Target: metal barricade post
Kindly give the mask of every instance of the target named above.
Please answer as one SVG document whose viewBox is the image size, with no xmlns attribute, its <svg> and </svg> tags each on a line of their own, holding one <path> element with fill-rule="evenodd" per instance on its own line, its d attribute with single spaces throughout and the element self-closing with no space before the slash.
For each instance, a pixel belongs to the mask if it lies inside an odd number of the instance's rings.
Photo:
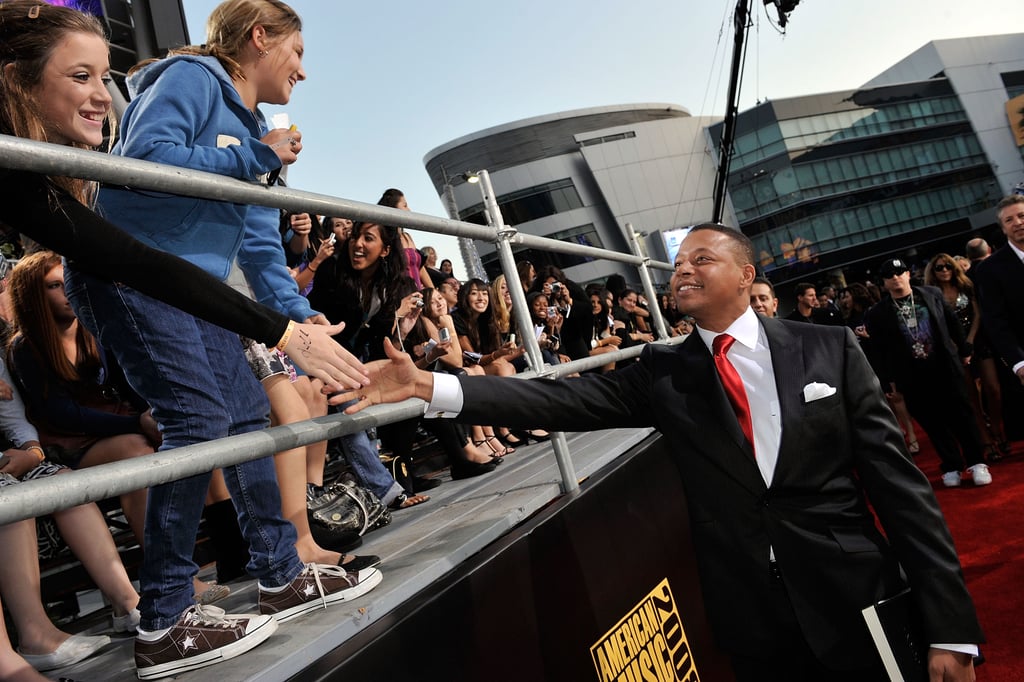
<svg viewBox="0 0 1024 682">
<path fill-rule="evenodd" d="M 45 143 L 0 134 L 0 168 L 80 178 L 149 190 L 326 215 L 341 215 L 430 232 L 495 243 L 502 269 L 506 276 L 522 338 L 535 371 L 523 374 L 556 377 L 638 355 L 640 348 L 631 348 L 552 367 L 544 365 L 534 336 L 524 292 L 519 286 L 512 245 L 624 263 L 637 267 L 648 299 L 658 301 L 649 272 L 653 268 L 671 271 L 673 266 L 646 258 L 630 225 L 632 254 L 526 234 L 504 225 L 488 174 L 480 172 L 485 183 L 488 212 L 497 224 L 497 229 L 451 219 L 430 216 L 290 188 L 270 187 L 215 174 Z M 423 414 L 423 402 L 415 400 L 396 405 L 375 407 L 352 417 L 338 415 L 243 435 L 83 470 L 64 476 L 12 486 L 0 491 L 0 525 L 210 470 L 377 425 L 395 422 Z M 564 434 L 554 433 L 552 441 L 565 493 L 578 489 L 578 484 Z M 659 330 L 664 327 L 657 305 L 651 311 Z"/>
</svg>

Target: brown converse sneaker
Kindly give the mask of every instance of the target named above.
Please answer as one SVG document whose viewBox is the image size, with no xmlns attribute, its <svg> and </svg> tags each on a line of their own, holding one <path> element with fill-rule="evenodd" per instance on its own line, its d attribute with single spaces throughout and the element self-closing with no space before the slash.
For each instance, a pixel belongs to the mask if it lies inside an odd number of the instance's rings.
<svg viewBox="0 0 1024 682">
<path fill-rule="evenodd" d="M 278 622 L 284 622 L 318 608 L 325 608 L 332 603 L 354 599 L 368 592 L 381 582 L 382 576 L 381 572 L 375 568 L 365 568 L 361 570 L 347 571 L 340 567 L 323 564 L 309 563 L 293 581 L 279 592 L 268 592 L 261 586 L 259 590 L 259 609 L 262 614 L 274 616 Z"/>
<path fill-rule="evenodd" d="M 253 648 L 267 639 L 277 628 L 277 622 L 269 616 L 249 614 L 227 614 L 218 607 L 196 604 L 185 611 L 175 625 L 170 628 L 166 634 L 154 641 L 135 640 L 135 659 L 138 677 L 143 680 L 171 676 L 211 665 L 237 656 Z"/>
</svg>

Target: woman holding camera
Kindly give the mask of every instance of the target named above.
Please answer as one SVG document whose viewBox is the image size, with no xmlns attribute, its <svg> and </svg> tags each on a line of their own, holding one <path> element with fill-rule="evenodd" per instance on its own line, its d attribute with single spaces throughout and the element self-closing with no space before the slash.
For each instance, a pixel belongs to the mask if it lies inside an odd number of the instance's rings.
<svg viewBox="0 0 1024 682">
<path fill-rule="evenodd" d="M 548 298 L 543 293 L 535 291 L 527 295 L 527 303 L 535 336 L 539 345 L 544 362 L 551 365 L 556 365 L 568 360 L 568 358 L 559 354 L 561 343 L 559 335 L 562 324 L 562 317 L 557 307 L 548 305 Z"/>
</svg>

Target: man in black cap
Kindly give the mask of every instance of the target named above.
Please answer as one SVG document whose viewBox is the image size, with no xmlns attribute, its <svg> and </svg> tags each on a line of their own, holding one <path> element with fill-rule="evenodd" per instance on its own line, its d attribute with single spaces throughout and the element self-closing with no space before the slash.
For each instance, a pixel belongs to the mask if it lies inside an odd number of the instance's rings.
<svg viewBox="0 0 1024 682">
<path fill-rule="evenodd" d="M 887 294 L 865 315 L 865 324 L 871 340 L 869 356 L 883 387 L 889 395 L 898 390 L 903 394 L 910 413 L 926 432 L 940 456 L 945 487 L 960 486 L 962 470 L 970 471 L 975 486 L 988 485 L 993 480 L 984 459 L 980 435 L 967 397 L 963 366 L 968 362 L 972 351 L 954 314 L 936 287 L 910 285 L 910 267 L 901 258 L 890 258 L 883 262 L 879 270 Z"/>
</svg>

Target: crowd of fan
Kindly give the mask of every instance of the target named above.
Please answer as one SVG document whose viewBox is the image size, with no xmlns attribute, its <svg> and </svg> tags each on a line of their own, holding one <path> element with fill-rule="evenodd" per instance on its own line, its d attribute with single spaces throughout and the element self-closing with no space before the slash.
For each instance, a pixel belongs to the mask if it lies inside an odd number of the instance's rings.
<svg viewBox="0 0 1024 682">
<path fill-rule="evenodd" d="M 438 372 L 508 376 L 531 368 L 518 330 L 535 335 L 544 362 L 553 365 L 651 342 L 658 338 L 648 301 L 619 275 L 582 287 L 554 266 L 518 262 L 518 280 L 457 280 L 450 263 L 429 246 L 420 249 L 402 228 L 337 217 L 282 213 L 281 238 L 287 264 L 300 292 L 333 323 L 346 322 L 336 340 L 365 362 L 382 358 L 385 338 L 412 356 L 418 366 Z M 987 464 L 1007 455 L 1010 446 L 1002 423 L 997 361 L 986 341 L 969 267 L 988 255 L 988 245 L 978 238 L 968 245 L 969 259 L 940 253 L 916 269 L 897 257 L 886 260 L 880 269 L 882 289 L 870 281 L 842 285 L 798 283 L 789 320 L 848 326 L 864 348 L 905 431 L 909 452 L 919 452 L 913 418 L 927 432 L 942 460 L 944 485 L 957 486 L 968 471 L 975 487 L 992 482 Z M 4 260 L 0 311 L 7 341 L 0 373 L 0 426 L 10 439 L 4 453 L 19 466 L 0 475 L 0 486 L 151 453 L 160 446 L 160 433 L 147 407 L 128 385 L 114 360 L 76 319 L 65 295 L 61 257 L 28 243 L 26 253 L 12 269 Z M 300 556 L 306 561 L 324 560 L 323 552 L 342 552 L 357 545 L 367 528 L 335 527 L 317 512 L 355 486 L 367 491 L 392 512 L 428 502 L 425 492 L 441 483 L 435 471 L 417 471 L 413 450 L 424 436 L 434 436 L 455 480 L 488 474 L 520 447 L 550 438 L 540 429 L 511 431 L 499 423 L 466 426 L 446 420 L 420 417 L 276 455 L 284 516 L 298 527 Z M 74 550 L 113 605 L 114 630 L 131 630 L 138 600 L 95 505 L 83 505 L 38 522 L 41 557 Z M 294 423 L 346 407 L 329 407 L 320 382 L 301 373 L 282 352 L 243 338 L 240 346 L 270 399 L 272 425 Z M 51 651 L 64 635 L 51 626 L 39 601 L 39 573 L 31 521 L 2 528 L 20 568 L 9 577 L 25 584 L 24 599 L 7 601 L 19 632 L 34 633 L 22 641 L 22 651 Z M 196 600 L 208 604 L 228 594 L 226 583 L 245 575 L 246 552 L 223 480 L 216 475 L 208 493 L 205 528 L 214 540 L 217 582 L 195 581 Z M 670 291 L 656 301 L 670 337 L 692 333 L 693 320 L 678 310 Z M 124 515 L 141 546 L 147 491 L 136 491 L 120 497 Z M 776 316 L 779 305 L 771 281 L 761 278 L 751 288 L 751 306 L 762 315 Z M 522 325 L 515 319 L 509 285 L 523 288 L 531 320 Z M 409 210 L 402 192 L 389 188 L 379 204 Z M 971 368 L 964 383 L 943 355 Z M 77 636 L 77 646 L 99 648 L 104 639 Z M 627 361 L 609 362 L 590 371 L 608 373 Z M 49 668 L 47 656 L 25 656 L 38 667 Z"/>
</svg>

